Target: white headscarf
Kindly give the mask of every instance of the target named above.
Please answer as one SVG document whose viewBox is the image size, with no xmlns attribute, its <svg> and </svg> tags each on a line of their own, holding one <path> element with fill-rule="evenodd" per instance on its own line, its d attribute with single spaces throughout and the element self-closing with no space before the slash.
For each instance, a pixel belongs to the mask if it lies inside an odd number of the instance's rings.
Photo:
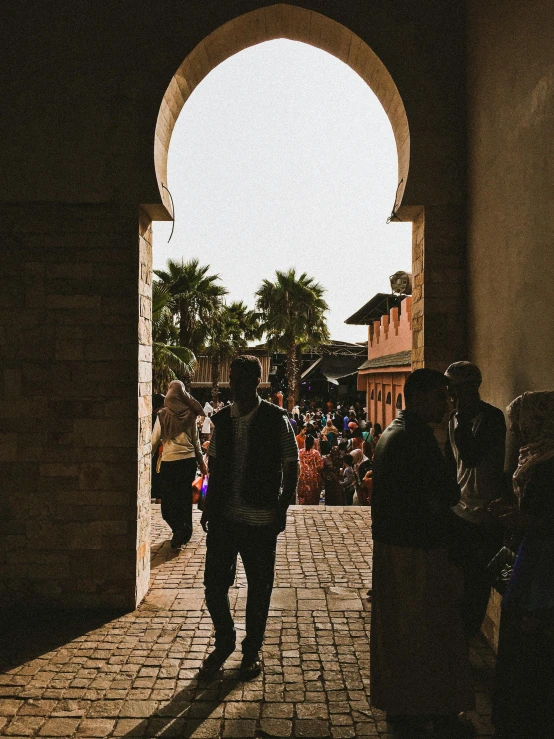
<svg viewBox="0 0 554 739">
<path fill-rule="evenodd" d="M 174 380 L 170 384 L 164 400 L 164 407 L 158 412 L 162 433 L 162 441 L 168 441 L 177 437 L 180 433 L 185 432 L 189 437 L 196 420 L 196 415 L 203 415 L 203 410 L 199 403 L 187 392 L 183 383 L 178 380 Z"/>
<path fill-rule="evenodd" d="M 519 453 L 518 466 L 513 476 L 514 489 L 520 500 L 531 477 L 535 465 L 554 457 L 554 391 L 527 392 L 515 399 L 507 408 L 507 412 L 512 425 L 520 431 L 522 445 Z"/>
<path fill-rule="evenodd" d="M 369 460 L 364 454 L 361 449 L 354 449 L 350 454 L 353 460 L 353 468 L 356 472 L 362 462 Z"/>
</svg>

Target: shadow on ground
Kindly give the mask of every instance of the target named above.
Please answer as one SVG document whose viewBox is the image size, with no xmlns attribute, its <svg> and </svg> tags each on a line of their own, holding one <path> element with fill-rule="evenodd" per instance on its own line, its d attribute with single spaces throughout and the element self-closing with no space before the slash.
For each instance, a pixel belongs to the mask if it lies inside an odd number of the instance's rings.
<svg viewBox="0 0 554 739">
<path fill-rule="evenodd" d="M 225 699 L 235 688 L 241 684 L 238 678 L 238 670 L 230 674 L 228 669 L 212 680 L 204 680 L 194 679 L 168 703 L 158 708 L 155 715 L 145 718 L 141 722 L 134 721 L 128 733 L 121 735 L 121 739 L 128 737 L 153 737 L 160 738 L 179 737 L 186 739 L 190 737 L 214 737 L 220 735 L 220 725 L 223 713 Z"/>
<path fill-rule="evenodd" d="M 61 647 L 76 639 L 117 619 L 128 612 L 123 610 L 79 610 L 11 607 L 0 611 L 0 672 L 14 668 Z"/>
</svg>

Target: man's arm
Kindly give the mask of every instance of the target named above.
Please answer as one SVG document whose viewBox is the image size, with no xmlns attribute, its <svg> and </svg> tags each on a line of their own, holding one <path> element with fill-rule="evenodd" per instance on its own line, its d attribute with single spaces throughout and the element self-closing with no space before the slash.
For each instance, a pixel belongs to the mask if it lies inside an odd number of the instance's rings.
<svg viewBox="0 0 554 739">
<path fill-rule="evenodd" d="M 457 466 L 453 451 L 452 446 L 450 435 L 451 431 L 451 422 L 449 424 L 447 432 L 447 436 L 444 448 L 444 457 L 445 457 L 447 473 L 454 479 L 457 479 Z"/>
<path fill-rule="evenodd" d="M 465 467 L 475 467 L 492 453 L 497 454 L 502 466 L 505 452 L 506 425 L 502 411 L 484 413 L 473 431 L 473 419 L 467 417 L 460 413 L 456 414 L 456 425 L 454 431 L 454 440 L 460 456 Z"/>
<path fill-rule="evenodd" d="M 279 532 L 285 531 L 286 523 L 286 513 L 288 508 L 295 500 L 300 468 L 299 461 L 298 445 L 291 425 L 287 417 L 283 416 L 282 425 L 280 431 L 280 445 L 283 473 L 283 488 L 279 499 L 278 508 L 278 528 Z"/>
</svg>

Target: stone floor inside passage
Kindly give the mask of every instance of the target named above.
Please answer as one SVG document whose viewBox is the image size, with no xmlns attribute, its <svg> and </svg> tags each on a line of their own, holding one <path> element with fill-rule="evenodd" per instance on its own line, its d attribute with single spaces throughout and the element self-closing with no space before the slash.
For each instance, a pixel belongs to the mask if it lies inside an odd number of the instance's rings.
<svg viewBox="0 0 554 739">
<path fill-rule="evenodd" d="M 98 614 L 29 614 L 18 623 L 7 624 L 3 631 L 0 682 L 0 736 L 18 737 L 243 737 L 390 737 L 383 713 L 371 707 L 369 692 L 369 637 L 371 605 L 365 595 L 371 584 L 370 514 L 368 508 L 291 507 L 286 532 L 279 539 L 275 585 L 263 651 L 264 675 L 249 683 L 238 682 L 239 648 L 216 679 L 210 682 L 197 680 L 197 669 L 213 644 L 211 623 L 203 598 L 204 536 L 195 510 L 195 530 L 191 542 L 178 553 L 169 547 L 169 530 L 160 517 L 159 506 L 153 506 L 151 590 L 137 611 L 110 619 Z M 476 711 L 470 714 L 479 737 L 490 737 L 490 692 L 494 655 L 484 641 L 474 640 L 470 651 L 476 694 Z M 243 636 L 246 581 L 240 565 L 231 595 L 240 640 Z"/>
</svg>

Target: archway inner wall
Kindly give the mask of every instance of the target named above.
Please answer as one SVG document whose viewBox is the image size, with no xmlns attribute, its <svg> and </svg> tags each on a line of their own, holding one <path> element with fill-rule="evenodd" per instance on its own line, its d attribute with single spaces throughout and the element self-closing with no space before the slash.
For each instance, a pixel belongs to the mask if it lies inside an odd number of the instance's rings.
<svg viewBox="0 0 554 739">
<path fill-rule="evenodd" d="M 1 445 L 0 593 L 3 600 L 64 605 L 133 607 L 143 594 L 148 580 L 148 502 L 151 248 L 149 222 L 162 205 L 153 154 L 154 136 L 162 98 L 176 70 L 201 41 L 236 17 L 259 9 L 272 15 L 267 2 L 239 0 L 231 5 L 213 0 L 191 0 L 183 6 L 160 0 L 153 18 L 150 4 L 139 0 L 133 6 L 84 4 L 79 11 L 52 15 L 45 6 L 15 7 L 4 25 L 3 49 L 11 71 L 0 80 L 3 98 L 11 103 L 2 109 L 0 161 L 1 263 L 0 319 Z M 414 312 L 419 336 L 414 361 L 440 367 L 465 354 L 463 300 L 465 227 L 464 18 L 459 5 L 402 1 L 396 4 L 310 0 L 301 7 L 332 19 L 367 44 L 393 80 L 410 123 L 409 172 L 398 216 L 414 222 Z M 322 36 L 318 45 L 334 54 L 343 53 Z M 148 207 L 137 236 L 137 215 L 142 204 Z M 265 40 L 257 33 L 250 42 Z"/>
</svg>

